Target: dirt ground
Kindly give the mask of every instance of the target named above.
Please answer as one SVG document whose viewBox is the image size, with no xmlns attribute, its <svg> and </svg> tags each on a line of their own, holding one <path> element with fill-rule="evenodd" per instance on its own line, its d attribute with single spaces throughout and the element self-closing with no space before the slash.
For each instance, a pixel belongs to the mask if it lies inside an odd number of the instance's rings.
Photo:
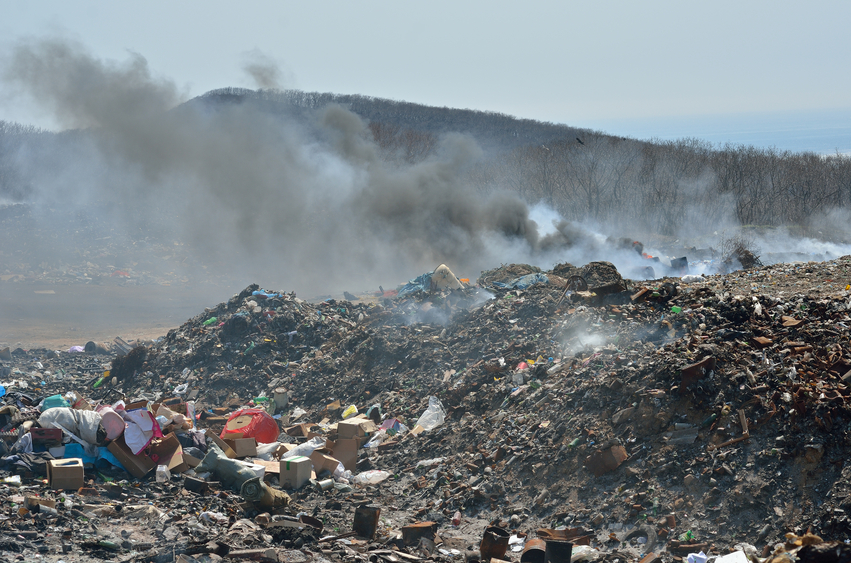
<svg viewBox="0 0 851 563">
<path fill-rule="evenodd" d="M 12 283 L 0 285 L 0 348 L 6 347 L 66 349 L 74 345 L 84 345 L 87 341 L 108 342 L 119 336 L 127 341 L 156 339 L 202 311 L 211 304 L 227 300 L 233 294 L 225 288 L 217 287 L 200 288 L 178 285 L 165 286 L 161 285 L 127 286 L 78 284 L 74 285 Z"/>
</svg>

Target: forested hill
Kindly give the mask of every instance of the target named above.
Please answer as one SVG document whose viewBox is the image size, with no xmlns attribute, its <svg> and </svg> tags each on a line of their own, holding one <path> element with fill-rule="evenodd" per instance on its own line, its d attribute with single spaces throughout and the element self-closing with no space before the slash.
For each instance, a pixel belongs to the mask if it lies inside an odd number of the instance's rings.
<svg viewBox="0 0 851 563">
<path fill-rule="evenodd" d="M 206 93 L 175 108 L 163 120 L 183 145 L 191 145 L 207 135 L 229 134 L 239 124 L 245 144 L 278 142 L 274 135 L 257 136 L 258 123 L 269 125 L 271 120 L 282 119 L 309 132 L 320 109 L 335 103 L 360 116 L 368 125 L 382 158 L 402 165 L 418 163 L 436 155 L 442 135 L 452 132 L 470 134 L 484 150 L 484 157 L 465 166 L 465 185 L 481 192 L 512 191 L 529 203 L 544 202 L 568 220 L 592 220 L 613 225 L 629 225 L 634 232 L 674 234 L 686 227 L 692 232 L 713 232 L 733 222 L 743 225 L 799 225 L 851 235 L 844 217 L 851 216 L 851 158 L 841 155 L 823 156 L 812 153 L 794 153 L 773 148 L 726 145 L 720 148 L 694 138 L 659 142 L 618 137 L 595 131 L 513 117 L 498 113 L 434 107 L 357 95 L 224 88 Z M 96 131 L 71 131 L 55 134 L 0 121 L 0 201 L 25 201 L 30 192 L 48 184 L 62 190 L 111 176 L 100 171 L 100 154 L 94 151 Z M 154 155 L 167 156 L 155 136 L 131 135 L 131 153 L 153 150 Z M 216 116 L 220 128 L 215 131 L 188 127 L 193 114 Z M 835 227 L 823 228 L 826 216 L 832 216 Z M 111 147 L 109 136 L 101 136 L 101 146 Z M 262 122 L 246 122 L 248 115 L 261 118 Z M 79 172 L 100 174 L 80 179 Z M 311 142 L 309 134 L 295 142 Z M 323 132 L 314 128 L 318 140 Z"/>
<path fill-rule="evenodd" d="M 430 106 L 367 96 L 309 92 L 294 90 L 253 90 L 241 88 L 223 88 L 208 92 L 186 103 L 191 107 L 198 104 L 211 105 L 218 103 L 256 103 L 271 114 L 305 115 L 330 104 L 338 104 L 348 109 L 370 123 L 439 136 L 446 133 L 465 133 L 474 137 L 482 147 L 488 150 L 509 150 L 521 146 L 546 143 L 558 140 L 582 138 L 592 132 L 564 125 L 519 118 L 500 113 Z"/>
</svg>

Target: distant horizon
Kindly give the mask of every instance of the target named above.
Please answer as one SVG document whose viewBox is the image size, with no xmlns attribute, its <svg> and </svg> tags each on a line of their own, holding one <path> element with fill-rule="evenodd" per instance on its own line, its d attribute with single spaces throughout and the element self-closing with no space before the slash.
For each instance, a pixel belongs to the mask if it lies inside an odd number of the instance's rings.
<svg viewBox="0 0 851 563">
<path fill-rule="evenodd" d="M 628 119 L 592 120 L 571 125 L 600 131 L 607 134 L 647 141 L 657 140 L 666 141 L 688 138 L 694 138 L 710 142 L 715 149 L 722 148 L 726 143 L 763 148 L 775 148 L 781 151 L 802 152 L 812 152 L 823 155 L 843 154 L 851 156 L 851 107 L 834 109 L 712 114 Z"/>
<path fill-rule="evenodd" d="M 811 152 L 822 155 L 840 154 L 851 157 L 851 108 L 776 111 L 772 112 L 745 112 L 714 114 L 701 114 L 644 118 L 573 120 L 550 120 L 555 125 L 594 130 L 607 135 L 629 138 L 644 142 L 669 141 L 694 138 L 711 144 L 713 149 L 720 149 L 726 144 L 737 146 L 752 146 L 763 149 L 774 148 L 780 151 Z M 287 90 L 367 97 L 430 107 L 448 107 L 449 109 L 491 113 L 502 113 L 479 108 L 441 106 L 362 93 L 323 92 L 293 88 Z M 63 130 L 37 123 L 7 120 L 7 122 L 34 126 L 47 131 L 56 132 Z M 200 97 L 214 91 L 231 88 L 257 90 L 240 86 L 226 86 L 208 90 L 199 95 L 190 97 L 186 101 Z M 505 114 L 520 120 L 528 119 L 544 123 L 548 121 L 533 117 Z"/>
</svg>

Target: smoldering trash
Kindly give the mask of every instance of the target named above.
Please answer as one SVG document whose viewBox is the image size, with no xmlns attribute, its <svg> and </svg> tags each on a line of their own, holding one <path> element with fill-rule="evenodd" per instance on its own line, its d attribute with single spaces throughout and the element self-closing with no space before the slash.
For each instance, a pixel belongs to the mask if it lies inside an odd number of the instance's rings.
<svg viewBox="0 0 851 563">
<path fill-rule="evenodd" d="M 611 263 L 561 264 L 546 272 L 525 264 L 503 265 L 472 279 L 460 278 L 444 265 L 397 287 L 309 302 L 294 293 L 252 285 L 154 341 L 99 343 L 72 350 L 0 349 L 0 468 L 0 542 L 5 560 L 45 557 L 69 560 L 211 561 L 224 558 L 268 561 L 533 560 L 677 561 L 838 560 L 848 557 L 849 458 L 851 295 L 845 277 L 851 258 L 827 262 L 765 266 L 731 273 L 640 281 L 623 277 Z"/>
</svg>

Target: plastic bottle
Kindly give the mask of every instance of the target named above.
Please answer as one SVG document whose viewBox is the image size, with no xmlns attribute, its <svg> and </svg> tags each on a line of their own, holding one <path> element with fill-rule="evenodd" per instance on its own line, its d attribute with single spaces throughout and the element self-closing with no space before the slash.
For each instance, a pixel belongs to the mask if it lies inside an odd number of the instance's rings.
<svg viewBox="0 0 851 563">
<path fill-rule="evenodd" d="M 106 370 L 101 378 L 99 378 L 97 382 L 93 385 L 93 388 L 97 389 L 101 386 L 105 379 L 108 379 L 110 376 L 110 370 Z"/>
<path fill-rule="evenodd" d="M 715 413 L 714 413 L 708 417 L 700 424 L 700 428 L 702 428 L 708 426 L 714 422 L 718 417 L 719 416 Z"/>
<path fill-rule="evenodd" d="M 214 316 L 207 320 L 202 323 L 204 327 L 205 326 L 208 326 L 218 321 L 217 317 Z"/>
<path fill-rule="evenodd" d="M 461 519 L 461 515 L 460 511 L 456 511 L 452 519 L 452 525 L 456 527 L 460 525 Z"/>
<path fill-rule="evenodd" d="M 167 466 L 163 465 L 158 465 L 156 469 L 156 482 L 161 483 L 168 482 L 171 478 L 171 474 Z"/>
</svg>

